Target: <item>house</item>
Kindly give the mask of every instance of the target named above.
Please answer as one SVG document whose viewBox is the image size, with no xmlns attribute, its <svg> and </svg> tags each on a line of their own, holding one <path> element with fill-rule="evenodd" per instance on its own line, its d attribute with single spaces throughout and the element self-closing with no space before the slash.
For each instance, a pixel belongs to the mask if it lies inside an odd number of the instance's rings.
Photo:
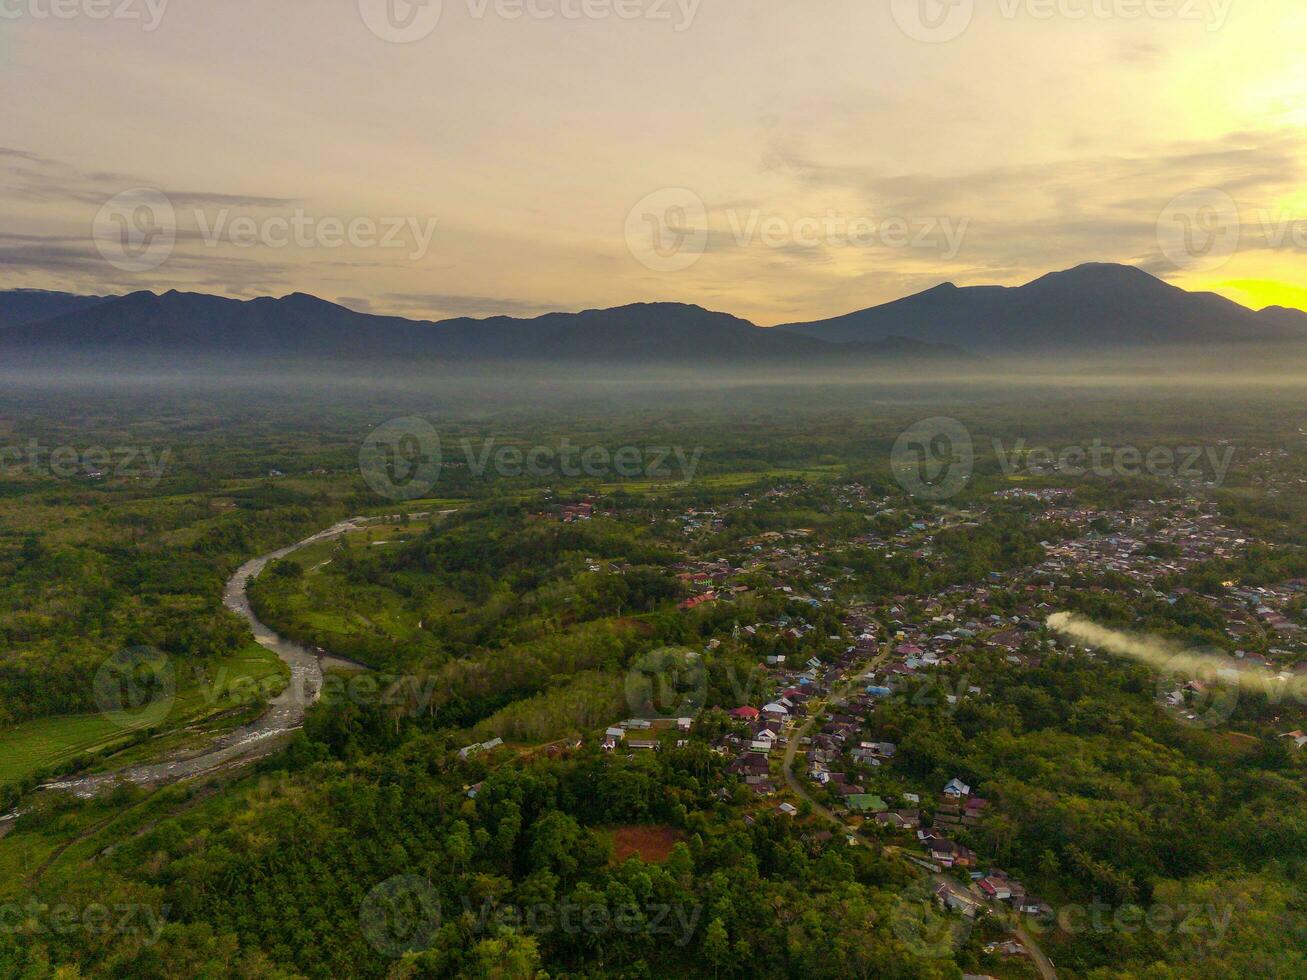
<svg viewBox="0 0 1307 980">
<path fill-rule="evenodd" d="M 732 710 L 728 713 L 733 719 L 749 722 L 756 721 L 760 715 L 759 709 L 749 706 L 743 706 Z"/>
<path fill-rule="evenodd" d="M 992 900 L 1009 900 L 1012 896 L 1011 888 L 1007 880 L 990 875 L 981 879 L 978 884 L 981 890 Z"/>
<path fill-rule="evenodd" d="M 875 814 L 875 819 L 878 824 L 894 829 L 903 829 L 908 830 L 917 829 L 920 825 L 920 814 L 918 810 L 883 811 Z"/>
<path fill-rule="evenodd" d="M 979 914 L 983 907 L 983 903 L 960 886 L 950 881 L 943 881 L 936 888 L 934 893 L 937 900 L 944 909 L 958 912 L 969 918 L 976 918 Z"/>
<path fill-rule="evenodd" d="M 1282 737 L 1290 739 L 1296 749 L 1301 749 L 1307 746 L 1307 734 L 1300 730 L 1296 730 L 1285 734 Z"/>
<path fill-rule="evenodd" d="M 944 795 L 956 799 L 970 795 L 971 787 L 964 783 L 959 778 L 952 778 L 945 786 L 943 790 Z"/>
<path fill-rule="evenodd" d="M 777 807 L 777 811 L 784 815 L 792 817 L 798 814 L 798 809 L 791 804 L 787 802 L 781 804 Z"/>
<path fill-rule="evenodd" d="M 1017 906 L 1018 910 L 1025 914 L 1043 917 L 1050 917 L 1053 913 L 1053 909 L 1045 902 L 1031 896 L 1028 896 L 1020 900 Z"/>
<path fill-rule="evenodd" d="M 496 737 L 482 743 L 476 743 L 465 747 L 459 750 L 458 755 L 461 760 L 465 761 L 474 755 L 500 747 L 504 744 L 501 738 Z"/>
<path fill-rule="evenodd" d="M 629 738 L 626 743 L 630 749 L 638 751 L 646 751 L 657 750 L 659 747 L 659 740 L 652 738 L 642 738 Z"/>
<path fill-rule="evenodd" d="M 709 591 L 702 594 L 694 596 L 681 602 L 678 606 L 679 610 L 686 611 L 691 610 L 705 603 L 715 601 L 716 597 L 715 592 Z"/>
<path fill-rule="evenodd" d="M 928 851 L 931 859 L 946 868 L 957 867 L 973 867 L 977 858 L 974 853 L 964 846 L 944 838 L 935 838 L 928 843 Z"/>
</svg>

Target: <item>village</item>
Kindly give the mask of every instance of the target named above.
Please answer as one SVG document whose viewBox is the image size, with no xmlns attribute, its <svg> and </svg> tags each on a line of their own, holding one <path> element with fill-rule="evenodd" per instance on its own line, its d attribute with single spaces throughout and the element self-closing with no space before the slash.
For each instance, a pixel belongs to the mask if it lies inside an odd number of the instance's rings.
<svg viewBox="0 0 1307 980">
<path fill-rule="evenodd" d="M 924 699 L 947 709 L 988 694 L 972 682 L 967 663 L 984 654 L 1014 667 L 1033 666 L 1050 657 L 1097 655 L 1065 642 L 1046 628 L 1047 617 L 1063 609 L 1067 590 L 1103 589 L 1142 603 L 1201 601 L 1219 611 L 1232 649 L 1232 669 L 1263 667 L 1286 676 L 1307 674 L 1307 654 L 1298 622 L 1307 580 L 1252 587 L 1226 582 L 1220 594 L 1197 594 L 1185 587 L 1158 589 L 1158 582 L 1179 577 L 1208 562 L 1239 558 L 1251 541 L 1222 523 L 1214 507 L 1193 497 L 1141 502 L 1125 510 L 1078 506 L 1070 489 L 1007 489 L 994 494 L 994 506 L 1023 506 L 1032 524 L 1061 528 L 1060 538 L 1042 541 L 1043 559 L 1029 566 L 991 570 L 979 581 L 950 585 L 927 598 L 897 594 L 880 603 L 848 599 L 853 570 L 831 566 L 831 542 L 814 530 L 794 528 L 747 535 L 731 548 L 695 555 L 694 543 L 720 541 L 732 514 L 756 503 L 748 494 L 732 504 L 685 511 L 671 518 L 690 547 L 675 572 L 689 594 L 677 607 L 686 614 L 730 604 L 743 595 L 781 597 L 787 611 L 767 621 L 733 623 L 730 633 L 707 641 L 705 657 L 723 647 L 758 651 L 756 672 L 726 711 L 733 729 L 710 739 L 712 749 L 729 760 L 720 798 L 744 792 L 757 809 L 796 819 L 822 817 L 809 832 L 816 843 L 842 837 L 849 846 L 882 846 L 930 874 L 938 906 L 971 919 L 991 913 L 1047 917 L 1053 910 L 1017 878 L 956 839 L 981 823 L 990 805 L 981 788 L 954 777 L 940 785 L 914 785 L 895 775 L 896 744 L 877 729 L 882 706 L 896 698 Z M 887 557 L 931 561 L 941 532 L 977 527 L 989 515 L 981 509 L 930 514 L 904 511 L 855 483 L 832 490 L 835 504 L 898 521 L 898 529 L 855 535 L 852 546 Z M 603 751 L 637 754 L 693 739 L 701 713 L 674 717 L 634 718 L 609 726 L 600 738 Z M 1161 698 L 1184 715 L 1188 698 L 1203 694 L 1203 681 L 1193 680 Z M 589 502 L 563 507 L 560 520 L 591 520 L 595 507 Z M 756 498 L 769 504 L 806 490 L 777 486 Z M 1003 955 L 1024 956 L 1030 952 L 1015 940 L 1000 944 Z M 834 614 L 840 629 L 828 633 L 815 625 Z M 1284 735 L 1299 750 L 1307 737 L 1295 730 Z"/>
</svg>

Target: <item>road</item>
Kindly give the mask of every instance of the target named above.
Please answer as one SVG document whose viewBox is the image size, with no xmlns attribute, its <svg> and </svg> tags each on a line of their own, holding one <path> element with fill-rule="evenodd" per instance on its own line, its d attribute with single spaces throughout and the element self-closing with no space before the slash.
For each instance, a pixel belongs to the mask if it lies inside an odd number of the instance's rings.
<svg viewBox="0 0 1307 980">
<path fill-rule="evenodd" d="M 850 679 L 816 704 L 810 706 L 808 717 L 802 726 L 791 734 L 782 762 L 782 774 L 789 789 L 799 798 L 809 803 L 814 813 L 838 827 L 840 831 L 864 846 L 881 849 L 884 854 L 906 859 L 909 853 L 894 845 L 886 846 L 844 823 L 840 817 L 813 797 L 793 772 L 793 766 L 802 738 L 807 737 L 826 708 L 843 701 L 860 682 L 864 675 L 880 666 L 892 653 L 892 644 L 887 642 L 877 656 L 850 671 Z M 1031 954 L 1032 960 L 1044 980 L 1057 980 L 1057 973 L 1051 961 L 1023 927 L 1016 925 L 1011 931 Z M 905 860 L 914 871 L 924 870 Z"/>
<path fill-rule="evenodd" d="M 289 733 L 302 726 L 307 709 L 320 698 L 323 680 L 322 663 L 325 656 L 278 635 L 255 616 L 248 598 L 248 586 L 269 564 L 312 544 L 332 540 L 387 518 L 357 517 L 342 521 L 297 543 L 246 562 L 231 576 L 222 595 L 225 606 L 246 620 L 257 642 L 277 655 L 290 668 L 290 680 L 285 689 L 269 703 L 263 714 L 251 723 L 214 738 L 207 746 L 173 752 L 155 762 L 43 784 L 42 789 L 68 792 L 85 799 L 100 795 L 123 783 L 159 786 L 250 763 L 282 748 Z M 408 516 L 421 519 L 427 514 Z"/>
<path fill-rule="evenodd" d="M 850 671 L 850 679 L 809 710 L 806 722 L 791 734 L 782 761 L 782 775 L 789 789 L 799 798 L 809 803 L 813 811 L 838 827 L 843 832 L 869 847 L 879 846 L 878 842 L 865 837 L 858 831 L 847 826 L 839 816 L 814 798 L 793 774 L 793 764 L 802 739 L 808 736 L 822 712 L 830 705 L 841 701 L 850 694 L 862 676 L 880 666 L 891 653 L 893 647 L 887 642 L 875 657 Z"/>
</svg>

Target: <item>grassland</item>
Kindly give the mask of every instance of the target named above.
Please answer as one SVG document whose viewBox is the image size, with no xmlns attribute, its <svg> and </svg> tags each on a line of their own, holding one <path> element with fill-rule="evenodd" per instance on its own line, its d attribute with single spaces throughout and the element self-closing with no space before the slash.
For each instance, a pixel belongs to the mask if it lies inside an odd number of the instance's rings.
<svg viewBox="0 0 1307 980">
<path fill-rule="evenodd" d="M 75 759 L 92 755 L 106 756 L 126 748 L 125 754 L 137 754 L 135 732 L 122 727 L 104 713 L 43 718 L 0 731 L 0 785 L 20 781 L 35 773 L 54 770 Z M 159 749 L 159 742 L 183 727 L 196 725 L 250 704 L 251 694 L 276 694 L 289 678 L 289 671 L 274 653 L 252 642 L 237 654 L 212 666 L 209 683 L 194 683 L 178 691 L 159 738 L 151 739 L 150 752 Z"/>
</svg>

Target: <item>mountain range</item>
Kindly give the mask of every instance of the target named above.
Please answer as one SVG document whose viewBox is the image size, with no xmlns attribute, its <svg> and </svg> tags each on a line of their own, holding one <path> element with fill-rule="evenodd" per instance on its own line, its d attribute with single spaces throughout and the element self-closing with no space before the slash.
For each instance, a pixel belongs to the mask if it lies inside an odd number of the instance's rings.
<svg viewBox="0 0 1307 980">
<path fill-rule="evenodd" d="M 891 336 L 959 346 L 980 353 L 1026 354 L 1111 351 L 1134 348 L 1165 349 L 1198 345 L 1275 344 L 1307 340 L 1307 312 L 1275 306 L 1256 312 L 1212 292 L 1187 292 L 1130 265 L 1087 264 L 1066 271 L 1051 273 L 1021 287 L 983 286 L 960 288 L 950 283 L 876 307 L 825 320 L 786 324 L 777 329 L 834 342 L 857 340 L 863 343 Z"/>
<path fill-rule="evenodd" d="M 180 360 L 209 357 L 246 359 L 412 357 L 468 361 L 588 362 L 644 364 L 753 364 L 836 366 L 917 362 L 962 365 L 990 355 L 1088 353 L 1103 355 L 1141 349 L 1174 351 L 1233 346 L 1255 351 L 1307 349 L 1307 313 L 1281 307 L 1254 311 L 1212 293 L 1187 292 L 1131 266 L 1093 264 L 1047 275 L 1021 287 L 941 285 L 909 297 L 830 319 L 765 328 L 733 316 L 678 303 L 640 304 L 574 313 L 552 313 L 529 319 L 502 317 L 425 321 L 360 313 L 303 293 L 246 300 L 174 291 L 101 297 L 32 290 L 0 291 L 0 350 L 7 354 L 123 356 Z"/>
</svg>

